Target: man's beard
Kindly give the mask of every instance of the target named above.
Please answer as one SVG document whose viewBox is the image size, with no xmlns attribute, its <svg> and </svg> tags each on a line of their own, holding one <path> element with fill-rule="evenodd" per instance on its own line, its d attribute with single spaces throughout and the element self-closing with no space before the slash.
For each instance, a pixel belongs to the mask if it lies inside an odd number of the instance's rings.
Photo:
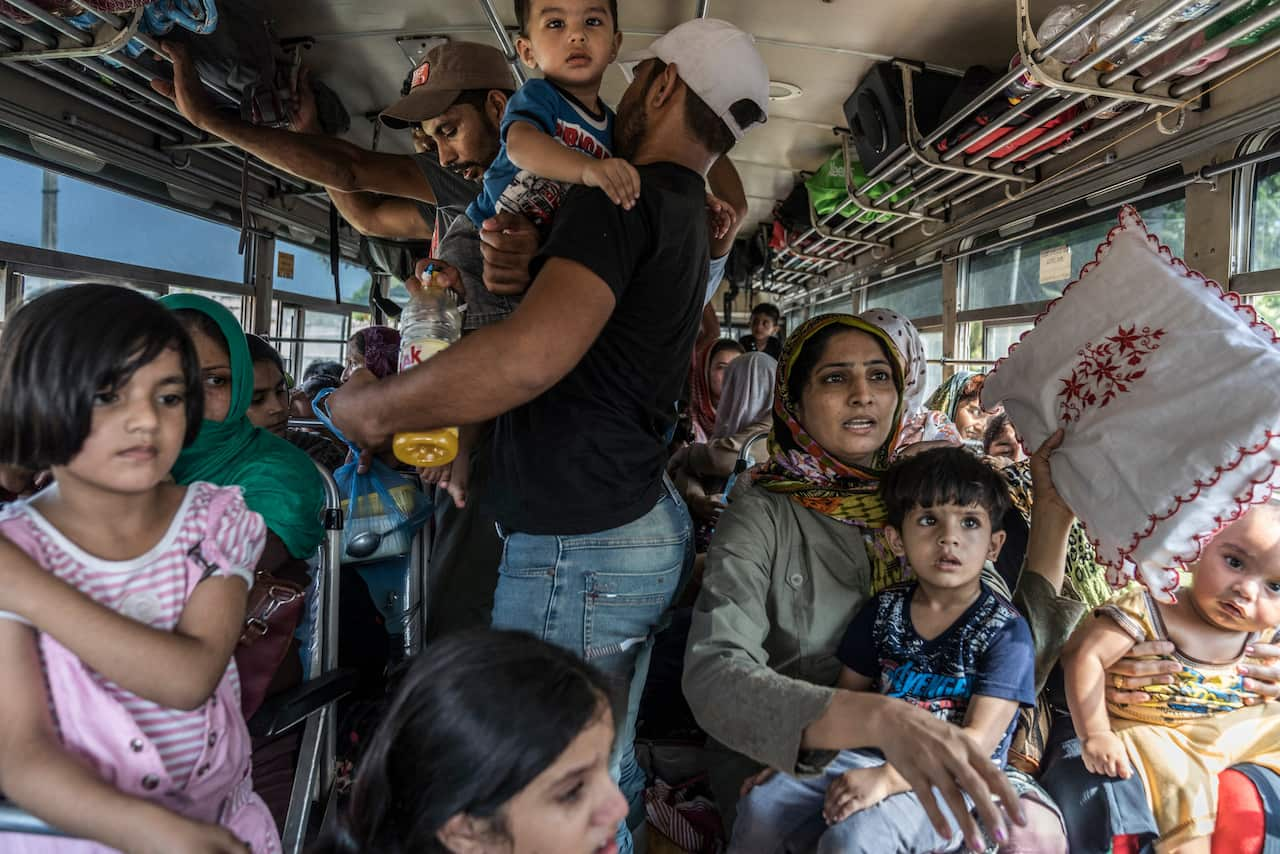
<svg viewBox="0 0 1280 854">
<path fill-rule="evenodd" d="M 449 165 L 447 169 L 460 177 L 466 178 L 465 172 L 469 169 L 475 168 L 478 177 L 469 180 L 478 183 L 483 182 L 484 174 L 497 156 L 499 149 L 500 129 L 498 125 L 489 120 L 488 114 L 480 113 L 483 120 L 490 131 L 493 142 L 491 150 L 486 153 L 486 162 L 474 161 L 457 162 Z"/>
<path fill-rule="evenodd" d="M 635 109 L 628 110 L 623 114 L 619 115 L 614 135 L 613 156 L 629 160 L 633 159 L 641 141 L 647 133 L 647 112 L 641 102 Z"/>
</svg>

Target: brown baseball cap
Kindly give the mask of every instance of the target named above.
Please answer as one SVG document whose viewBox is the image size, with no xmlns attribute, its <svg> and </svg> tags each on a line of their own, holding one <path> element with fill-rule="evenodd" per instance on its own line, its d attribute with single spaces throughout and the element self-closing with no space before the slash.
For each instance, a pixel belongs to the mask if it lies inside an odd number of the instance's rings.
<svg viewBox="0 0 1280 854">
<path fill-rule="evenodd" d="M 518 87 L 505 55 L 496 48 L 472 42 L 450 42 L 432 49 L 406 79 L 402 92 L 403 97 L 380 114 L 379 118 L 388 127 L 399 129 L 408 128 L 439 115 L 448 109 L 464 90 L 513 90 Z"/>
</svg>

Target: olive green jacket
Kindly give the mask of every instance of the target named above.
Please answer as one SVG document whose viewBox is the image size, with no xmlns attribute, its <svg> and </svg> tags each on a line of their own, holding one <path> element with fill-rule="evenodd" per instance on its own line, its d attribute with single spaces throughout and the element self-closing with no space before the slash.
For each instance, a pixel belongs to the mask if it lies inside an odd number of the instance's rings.
<svg viewBox="0 0 1280 854">
<path fill-rule="evenodd" d="M 835 753 L 801 751 L 802 732 L 827 711 L 841 666 L 834 654 L 850 621 L 870 595 L 871 574 L 860 529 L 811 511 L 786 496 L 753 487 L 735 492 L 735 501 L 721 517 L 709 550 L 702 589 L 695 607 L 685 661 L 683 691 L 700 725 L 719 743 L 764 765 L 798 774 L 813 773 L 825 765 Z M 1042 684 L 1085 606 L 1056 595 L 1044 577 L 1026 572 L 1013 598 L 1028 617 L 1036 647 L 1038 689 Z"/>
</svg>

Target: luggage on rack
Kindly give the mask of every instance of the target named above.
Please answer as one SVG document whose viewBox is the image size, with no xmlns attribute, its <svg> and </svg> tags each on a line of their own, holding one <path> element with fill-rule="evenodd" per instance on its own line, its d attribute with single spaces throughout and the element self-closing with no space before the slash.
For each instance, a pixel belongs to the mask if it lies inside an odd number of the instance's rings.
<svg viewBox="0 0 1280 854">
<path fill-rule="evenodd" d="M 34 4 L 53 14 L 70 19 L 82 13 L 84 7 L 114 14 L 122 14 L 144 5 L 147 0 L 77 0 L 31 0 Z M 0 16 L 25 24 L 33 23 L 35 19 L 27 13 L 15 8 L 5 2 L 0 2 Z"/>
<path fill-rule="evenodd" d="M 901 70 L 891 62 L 881 62 L 874 65 L 844 104 L 844 112 L 859 159 L 868 174 L 872 174 L 881 163 L 894 157 L 902 150 L 906 142 L 906 118 Z M 927 135 L 935 129 L 943 118 L 944 107 L 960 81 L 957 76 L 927 69 L 914 74 L 913 85 L 915 122 L 920 133 Z"/>
<path fill-rule="evenodd" d="M 1073 107 L 1045 122 L 1037 124 L 1034 116 L 1022 116 L 1010 123 L 986 133 L 982 130 L 1012 108 L 1005 99 L 1001 98 L 991 102 L 975 112 L 973 116 L 955 129 L 935 146 L 940 153 L 962 146 L 966 154 L 976 154 L 998 140 L 1008 138 L 1008 143 L 990 152 L 988 158 L 999 159 L 1009 155 L 1022 146 L 1045 137 L 1044 142 L 1022 151 L 1016 159 L 1020 162 L 1069 141 L 1074 135 L 1074 131 L 1053 134 L 1053 130 L 1073 120 L 1079 113 L 1079 107 Z"/>
<path fill-rule="evenodd" d="M 1021 161 L 1072 139 L 1074 132 L 1051 134 L 1052 130 L 1074 119 L 1079 113 L 1079 108 L 1072 108 L 1050 120 L 1042 123 L 1037 122 L 1036 111 L 1032 111 L 997 129 L 984 134 L 983 129 L 1014 108 L 1006 96 L 1001 93 L 973 111 L 969 116 L 934 146 L 939 153 L 963 147 L 966 154 L 975 154 L 1000 139 L 1009 138 L 1009 143 L 994 150 L 988 157 L 999 159 L 1011 153 L 1022 145 L 1047 136 L 1042 143 L 1021 153 L 1016 160 Z M 981 66 L 969 68 L 944 109 L 944 118 L 966 109 L 984 91 L 1001 76 L 1000 72 Z"/>
</svg>

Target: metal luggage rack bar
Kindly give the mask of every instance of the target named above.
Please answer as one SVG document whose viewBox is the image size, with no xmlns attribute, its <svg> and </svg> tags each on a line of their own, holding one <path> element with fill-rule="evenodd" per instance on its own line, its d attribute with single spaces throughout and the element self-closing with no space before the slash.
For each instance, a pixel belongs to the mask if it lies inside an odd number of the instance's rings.
<svg viewBox="0 0 1280 854">
<path fill-rule="evenodd" d="M 0 15 L 0 64 L 151 133 L 156 139 L 155 156 L 178 171 L 207 174 L 194 165 L 193 154 L 236 172 L 244 166 L 241 151 L 194 128 L 182 117 L 173 103 L 149 88 L 156 73 L 123 51 L 129 44 L 138 43 L 159 58 L 168 61 L 156 39 L 138 31 L 142 16 L 140 9 L 120 16 L 84 5 L 80 8 L 98 21 L 92 32 L 73 25 L 30 0 L 4 0 L 9 5 L 35 19 L 27 24 Z M 260 198 L 287 197 L 327 217 L 328 203 L 312 196 L 313 186 L 285 172 L 251 158 L 247 161 L 251 176 L 263 192 Z M 204 84 L 224 106 L 239 106 L 239 97 L 214 81 L 203 80 Z M 238 188 L 219 178 L 210 177 L 211 182 L 238 193 Z"/>
<path fill-rule="evenodd" d="M 1069 64 L 1057 58 L 1064 45 L 1115 10 L 1123 0 L 1103 0 L 1046 45 L 1039 44 L 1026 0 L 1015 0 L 1020 64 L 997 78 L 980 95 L 925 135 L 916 122 L 914 82 L 920 67 L 903 61 L 894 62 L 902 74 L 906 144 L 869 173 L 860 188 L 852 185 L 852 169 L 846 168 L 847 197 L 834 212 L 819 219 L 811 209 L 811 224 L 776 253 L 780 263 L 772 272 L 773 285 L 785 295 L 870 251 L 878 259 L 888 256 L 894 238 L 918 226 L 929 235 L 961 205 L 1001 187 L 1010 199 L 1046 180 L 1040 168 L 1058 161 L 1064 168 L 1052 178 L 1060 180 L 1083 163 L 1065 164 L 1061 157 L 1156 111 L 1163 132 L 1174 133 L 1162 121 L 1200 101 L 1198 93 L 1232 72 L 1280 51 L 1280 29 L 1189 77 L 1171 83 L 1174 76 L 1261 27 L 1280 19 L 1280 4 L 1264 8 L 1145 78 L 1136 76 L 1137 69 L 1189 43 L 1193 38 L 1249 5 L 1250 0 L 1227 0 L 1205 15 L 1182 24 L 1168 38 L 1148 44 L 1129 58 L 1115 59 L 1130 43 L 1190 8 L 1198 0 L 1170 0 L 1093 53 Z M 967 137 L 939 153 L 936 146 L 981 111 L 1025 74 L 1039 86 Z M 992 140 L 992 134 L 1025 117 L 1033 120 Z M 853 154 L 848 132 L 839 130 L 847 164 Z M 1116 67 L 1101 73 L 1093 66 L 1112 58 Z M 1071 135 L 1046 151 L 1036 150 L 1066 134 Z M 1033 137 L 1031 131 L 1056 121 L 1062 122 Z"/>
</svg>

